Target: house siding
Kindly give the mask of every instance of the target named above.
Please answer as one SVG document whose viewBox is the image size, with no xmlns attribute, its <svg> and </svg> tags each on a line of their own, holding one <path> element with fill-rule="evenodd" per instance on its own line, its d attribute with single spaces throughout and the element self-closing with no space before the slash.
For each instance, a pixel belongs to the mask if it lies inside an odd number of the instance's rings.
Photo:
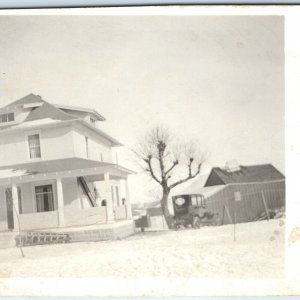
<svg viewBox="0 0 300 300">
<path fill-rule="evenodd" d="M 22 192 L 22 213 L 32 213 L 36 211 L 35 199 L 35 195 L 33 193 L 33 185 L 30 183 L 25 183 L 27 184 L 22 184 L 21 188 Z"/>
<path fill-rule="evenodd" d="M 80 196 L 79 187 L 77 182 L 77 178 L 67 178 L 63 180 L 63 193 L 65 209 L 66 210 L 74 208 L 82 208 L 81 200 Z"/>
<path fill-rule="evenodd" d="M 40 134 L 41 154 L 43 160 L 48 160 L 66 158 L 74 156 L 72 135 L 71 126 L 65 126 L 63 127 L 48 128 L 37 130 Z M 18 132 L 10 133 L 0 140 L 0 156 L 1 166 L 20 164 L 30 162 L 28 151 L 27 134 L 30 134 L 31 130 L 29 129 L 22 132 Z"/>
<path fill-rule="evenodd" d="M 41 132 L 41 144 L 42 158 L 46 160 L 58 159 L 72 157 L 74 156 L 73 144 L 71 126 L 67 126 L 63 127 L 59 127 L 46 129 Z"/>
<path fill-rule="evenodd" d="M 107 162 L 112 163 L 112 152 L 110 143 L 103 138 L 97 136 L 89 131 L 79 131 L 78 129 L 74 129 L 72 132 L 74 148 L 75 157 L 86 158 L 99 161 Z M 85 138 L 88 138 L 89 150 L 89 154 L 87 157 L 86 147 L 86 143 Z"/>
</svg>

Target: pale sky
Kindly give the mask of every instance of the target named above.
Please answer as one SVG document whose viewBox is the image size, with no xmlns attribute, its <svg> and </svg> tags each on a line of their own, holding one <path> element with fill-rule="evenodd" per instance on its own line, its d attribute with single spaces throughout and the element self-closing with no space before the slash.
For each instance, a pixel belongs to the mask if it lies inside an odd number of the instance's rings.
<svg viewBox="0 0 300 300">
<path fill-rule="evenodd" d="M 271 163 L 284 174 L 284 17 L 252 17 L 154 16 L 0 16 L 0 107 L 31 93 L 39 94 L 48 102 L 94 108 L 108 120 L 101 127 L 128 147 L 133 147 L 138 137 L 155 124 L 163 124 L 185 139 L 196 139 L 205 151 L 210 152 L 206 164 L 212 166 L 224 166 L 226 161 L 235 159 L 242 165 Z M 132 180 L 132 198 L 137 202 L 148 192 L 138 187 L 144 183 L 138 173 Z M 123 165 L 131 166 L 130 160 L 123 158 Z"/>
</svg>

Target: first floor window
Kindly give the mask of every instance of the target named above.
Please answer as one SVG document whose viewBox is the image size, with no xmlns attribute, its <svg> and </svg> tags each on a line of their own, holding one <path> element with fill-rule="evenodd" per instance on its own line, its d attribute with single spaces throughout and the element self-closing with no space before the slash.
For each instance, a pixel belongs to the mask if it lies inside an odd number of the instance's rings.
<svg viewBox="0 0 300 300">
<path fill-rule="evenodd" d="M 37 208 L 37 212 L 40 212 L 53 211 L 54 209 L 53 192 L 52 185 L 44 185 L 42 186 L 36 186 L 35 189 L 36 200 Z"/>
<path fill-rule="evenodd" d="M 28 135 L 28 139 L 29 153 L 30 159 L 41 158 L 40 140 L 40 138 L 39 134 L 31 134 L 33 135 Z"/>
</svg>

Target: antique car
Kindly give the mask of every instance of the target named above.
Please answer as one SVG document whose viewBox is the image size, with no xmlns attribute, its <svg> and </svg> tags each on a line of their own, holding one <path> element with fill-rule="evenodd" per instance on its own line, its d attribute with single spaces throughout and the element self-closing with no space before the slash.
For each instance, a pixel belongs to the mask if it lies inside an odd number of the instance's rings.
<svg viewBox="0 0 300 300">
<path fill-rule="evenodd" d="M 205 199 L 203 195 L 199 194 L 194 194 L 190 195 L 181 195 L 173 196 L 172 198 L 174 210 L 174 224 L 176 229 L 182 226 L 187 227 L 200 228 L 203 224 L 208 225 L 212 224 L 214 217 L 214 213 L 207 211 L 205 203 Z"/>
</svg>

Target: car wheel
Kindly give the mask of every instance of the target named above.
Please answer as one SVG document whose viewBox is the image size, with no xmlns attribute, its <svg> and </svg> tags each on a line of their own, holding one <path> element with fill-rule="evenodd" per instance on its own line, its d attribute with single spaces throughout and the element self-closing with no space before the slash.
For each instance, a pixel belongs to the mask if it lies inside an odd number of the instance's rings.
<svg viewBox="0 0 300 300">
<path fill-rule="evenodd" d="M 192 223 L 193 227 L 193 228 L 198 229 L 199 229 L 201 225 L 201 221 L 199 216 L 194 216 L 193 219 L 193 225 Z"/>
</svg>

